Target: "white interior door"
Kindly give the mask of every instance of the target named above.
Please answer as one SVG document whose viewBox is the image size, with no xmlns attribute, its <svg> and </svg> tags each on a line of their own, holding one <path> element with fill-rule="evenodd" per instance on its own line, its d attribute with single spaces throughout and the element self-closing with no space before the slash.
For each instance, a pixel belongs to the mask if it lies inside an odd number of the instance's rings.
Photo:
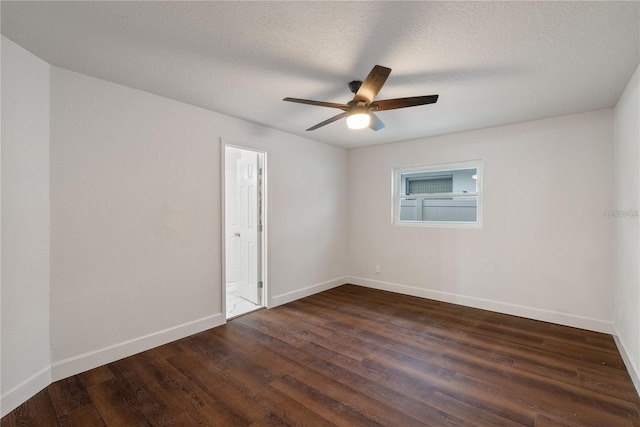
<svg viewBox="0 0 640 427">
<path fill-rule="evenodd" d="M 238 295 L 256 304 L 261 304 L 261 289 L 259 285 L 259 251 L 260 247 L 259 243 L 258 217 L 259 213 L 258 198 L 258 153 L 243 150 L 241 158 L 237 160 L 238 211 L 239 255 L 238 282 Z"/>
<path fill-rule="evenodd" d="M 225 189 L 226 195 L 225 211 L 226 223 L 226 283 L 237 285 L 238 280 L 239 252 L 239 228 L 238 207 L 239 207 L 236 169 L 237 165 L 237 161 L 241 156 L 241 152 L 238 148 L 226 147 L 225 152 L 225 179 L 226 185 Z"/>
</svg>

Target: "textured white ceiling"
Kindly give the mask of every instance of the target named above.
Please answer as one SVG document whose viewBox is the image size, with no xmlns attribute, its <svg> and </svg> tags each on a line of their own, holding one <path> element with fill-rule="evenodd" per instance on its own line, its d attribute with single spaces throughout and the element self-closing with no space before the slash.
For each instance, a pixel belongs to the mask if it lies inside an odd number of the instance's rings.
<svg viewBox="0 0 640 427">
<path fill-rule="evenodd" d="M 327 143 L 350 148 L 474 129 L 614 106 L 640 60 L 640 2 L 541 2 L 154 2 L 21 2 L 1 1 L 2 34 L 52 64 Z M 387 126 L 379 131 L 347 129 L 344 119 L 309 133 L 305 129 L 336 114 L 339 110 L 282 102 L 286 96 L 344 103 L 352 98 L 346 83 L 355 79 L 362 80 L 376 63 L 394 69 L 377 99 L 440 94 L 437 104 L 377 113 Z"/>
</svg>

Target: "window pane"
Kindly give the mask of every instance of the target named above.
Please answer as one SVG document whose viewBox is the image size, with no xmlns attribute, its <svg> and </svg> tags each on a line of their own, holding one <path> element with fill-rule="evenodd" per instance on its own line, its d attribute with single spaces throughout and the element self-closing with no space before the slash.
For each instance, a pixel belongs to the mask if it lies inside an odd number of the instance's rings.
<svg viewBox="0 0 640 427">
<path fill-rule="evenodd" d="M 394 190 L 393 205 L 393 220 L 395 224 L 401 225 L 470 228 L 481 228 L 482 216 L 482 205 L 481 184 L 482 164 L 481 160 L 468 161 L 400 167 L 394 168 L 392 185 Z"/>
<path fill-rule="evenodd" d="M 453 191 L 453 178 L 438 178 L 428 179 L 422 178 L 424 179 L 409 179 L 408 184 L 408 194 L 421 194 L 428 193 L 426 194 L 439 193 L 449 193 Z"/>
<path fill-rule="evenodd" d="M 444 222 L 477 222 L 477 196 L 463 196 L 442 199 L 430 198 L 400 198 L 400 221 L 421 221 Z"/>
<path fill-rule="evenodd" d="M 454 193 L 473 192 L 477 191 L 477 168 L 469 168 L 465 169 L 422 171 L 401 174 L 402 194 L 408 195 L 415 194 Z"/>
</svg>

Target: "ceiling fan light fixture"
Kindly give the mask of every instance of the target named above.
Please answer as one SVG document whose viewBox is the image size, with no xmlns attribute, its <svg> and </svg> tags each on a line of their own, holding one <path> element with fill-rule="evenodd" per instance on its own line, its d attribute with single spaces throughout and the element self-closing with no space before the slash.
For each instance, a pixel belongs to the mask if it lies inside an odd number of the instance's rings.
<svg viewBox="0 0 640 427">
<path fill-rule="evenodd" d="M 353 107 L 347 114 L 346 120 L 347 126 L 351 129 L 361 129 L 365 128 L 369 126 L 371 121 L 371 117 L 367 108 L 365 107 Z"/>
</svg>

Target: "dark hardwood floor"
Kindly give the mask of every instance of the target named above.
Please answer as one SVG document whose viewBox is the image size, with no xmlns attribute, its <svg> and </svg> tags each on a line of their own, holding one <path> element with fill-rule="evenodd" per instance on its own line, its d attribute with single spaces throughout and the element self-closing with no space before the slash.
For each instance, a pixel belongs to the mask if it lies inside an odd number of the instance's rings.
<svg viewBox="0 0 640 427">
<path fill-rule="evenodd" d="M 232 426 L 378 426 L 640 426 L 640 401 L 611 336 L 536 321 L 350 285 L 345 285 L 274 309 L 258 311 L 235 319 L 222 326 L 54 383 L 2 419 L 1 426 L 204 426 L 209 425 Z"/>
</svg>

